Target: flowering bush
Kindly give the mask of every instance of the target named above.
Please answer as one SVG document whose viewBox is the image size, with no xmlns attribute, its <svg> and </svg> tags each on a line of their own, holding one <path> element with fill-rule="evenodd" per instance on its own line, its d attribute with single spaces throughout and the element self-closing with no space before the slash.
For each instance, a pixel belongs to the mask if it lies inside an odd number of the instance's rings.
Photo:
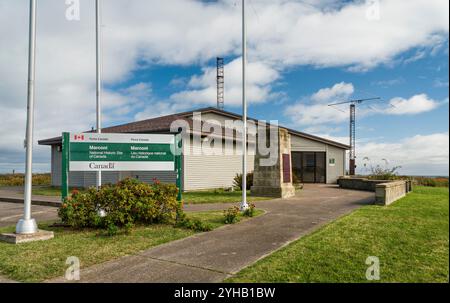
<svg viewBox="0 0 450 303">
<path fill-rule="evenodd" d="M 243 212 L 243 216 L 251 218 L 255 216 L 256 205 L 255 204 L 251 204 L 250 203 L 249 208 L 248 208 Z"/>
<path fill-rule="evenodd" d="M 126 179 L 113 186 L 109 185 L 103 187 L 99 190 L 92 188 L 85 193 L 74 191 L 71 197 L 66 199 L 59 211 L 59 216 L 65 224 L 69 225 L 75 228 L 99 228 L 106 229 L 111 233 L 122 227 L 130 228 L 137 223 L 149 224 L 158 223 L 174 223 L 177 216 L 177 211 L 179 207 L 177 200 L 178 189 L 175 185 L 163 184 L 157 181 L 152 185 L 147 184 L 131 179 Z"/>
<path fill-rule="evenodd" d="M 239 215 L 240 211 L 239 207 L 235 206 L 224 211 L 225 224 L 234 224 L 238 222 L 239 220 Z"/>
</svg>

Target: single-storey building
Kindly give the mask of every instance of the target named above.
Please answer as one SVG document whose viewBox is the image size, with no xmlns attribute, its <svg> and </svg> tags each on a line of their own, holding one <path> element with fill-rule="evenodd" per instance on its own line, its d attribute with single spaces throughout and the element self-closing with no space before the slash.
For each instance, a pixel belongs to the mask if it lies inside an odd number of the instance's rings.
<svg viewBox="0 0 450 303">
<path fill-rule="evenodd" d="M 280 126 L 288 131 L 291 141 L 292 175 L 297 177 L 302 183 L 324 183 L 331 184 L 336 183 L 338 179 L 346 174 L 346 154 L 350 146 Z M 184 191 L 189 191 L 218 188 L 228 188 L 232 186 L 234 177 L 242 171 L 242 156 L 225 153 L 221 155 L 208 155 L 193 153 L 194 149 L 199 148 L 191 138 L 191 143 L 183 148 L 190 148 L 190 152 L 184 152 L 182 158 L 182 182 Z M 198 110 L 180 113 L 102 129 L 104 133 L 164 134 L 172 133 L 171 126 L 174 121 L 185 120 L 189 125 L 193 124 L 194 114 L 200 113 L 202 122 L 213 120 L 222 123 L 227 120 L 242 120 L 242 116 L 215 108 L 206 108 Z M 165 183 L 176 183 L 176 172 L 131 172 L 103 172 L 102 176 L 104 184 L 117 182 L 122 179 L 129 177 L 137 178 L 142 181 L 151 183 L 155 178 Z M 39 141 L 39 145 L 51 146 L 51 168 L 52 186 L 61 186 L 62 144 L 62 137 Z M 92 172 L 70 172 L 69 178 L 70 186 L 79 188 L 95 186 L 96 182 L 96 174 Z M 248 171 L 253 172 L 255 165 L 255 156 L 248 155 Z M 248 120 L 258 122 L 254 118 Z"/>
</svg>

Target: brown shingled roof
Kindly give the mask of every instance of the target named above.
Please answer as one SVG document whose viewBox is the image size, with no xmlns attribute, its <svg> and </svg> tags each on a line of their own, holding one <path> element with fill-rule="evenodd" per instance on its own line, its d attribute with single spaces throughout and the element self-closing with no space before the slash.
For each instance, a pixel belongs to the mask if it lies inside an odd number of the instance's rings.
<svg viewBox="0 0 450 303">
<path fill-rule="evenodd" d="M 160 117 L 145 120 L 106 128 L 102 129 L 102 133 L 155 133 L 170 132 L 170 127 L 173 122 L 177 120 L 182 119 L 186 120 L 191 125 L 192 121 L 190 119 L 186 119 L 186 113 L 181 114 L 176 114 Z M 50 139 L 42 140 L 38 142 L 41 145 L 54 145 L 61 144 L 62 137 L 56 137 Z M 85 133 L 93 132 L 94 131 L 89 131 Z"/>
<path fill-rule="evenodd" d="M 242 119 L 242 116 L 229 112 L 217 109 L 218 108 L 209 107 L 192 111 L 169 115 L 145 120 L 106 128 L 101 131 L 107 133 L 170 133 L 171 124 L 175 121 L 180 120 L 186 120 L 192 128 L 193 119 L 189 119 L 195 112 L 199 112 L 203 114 L 209 113 L 213 113 L 239 120 Z M 350 146 L 337 142 L 315 136 L 294 130 L 291 129 L 287 129 L 291 134 L 312 140 L 338 147 L 344 149 L 350 149 Z M 39 141 L 39 145 L 60 145 L 62 141 L 62 137 L 48 139 Z M 259 121 L 255 119 L 250 118 L 248 119 L 257 122 Z"/>
</svg>

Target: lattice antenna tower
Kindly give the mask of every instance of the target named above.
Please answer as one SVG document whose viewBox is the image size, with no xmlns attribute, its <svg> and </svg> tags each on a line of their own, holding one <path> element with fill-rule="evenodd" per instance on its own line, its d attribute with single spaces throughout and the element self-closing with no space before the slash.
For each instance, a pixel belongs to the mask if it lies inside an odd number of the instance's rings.
<svg viewBox="0 0 450 303">
<path fill-rule="evenodd" d="M 225 73 L 224 58 L 217 58 L 217 108 L 221 110 L 225 110 Z"/>
</svg>

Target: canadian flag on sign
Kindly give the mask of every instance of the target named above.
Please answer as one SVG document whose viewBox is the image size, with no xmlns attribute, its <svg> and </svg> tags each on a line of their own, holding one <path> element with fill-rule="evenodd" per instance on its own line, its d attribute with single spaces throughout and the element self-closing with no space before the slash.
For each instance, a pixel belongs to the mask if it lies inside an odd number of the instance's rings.
<svg viewBox="0 0 450 303">
<path fill-rule="evenodd" d="M 77 141 L 84 141 L 85 137 L 84 135 L 74 135 L 74 140 Z"/>
</svg>

